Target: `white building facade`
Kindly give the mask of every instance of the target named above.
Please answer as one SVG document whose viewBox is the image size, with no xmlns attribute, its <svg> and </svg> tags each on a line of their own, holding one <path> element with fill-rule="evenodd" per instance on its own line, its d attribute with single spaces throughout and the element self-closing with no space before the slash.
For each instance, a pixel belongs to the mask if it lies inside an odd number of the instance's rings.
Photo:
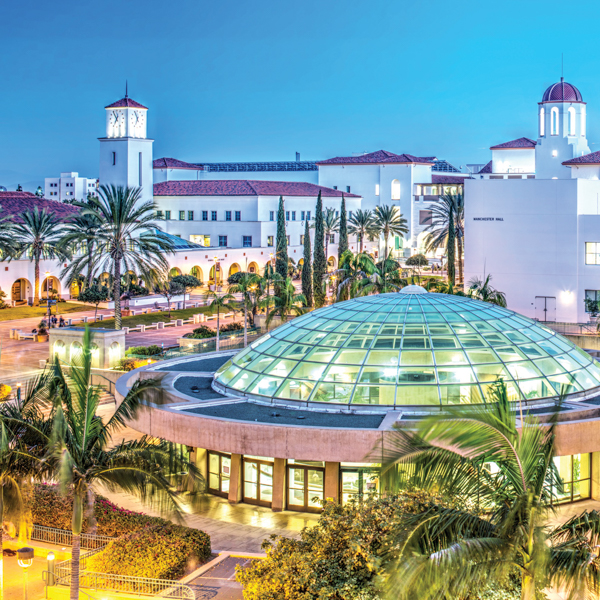
<svg viewBox="0 0 600 600">
<path fill-rule="evenodd" d="M 90 195 L 97 196 L 98 183 L 98 179 L 93 179 L 82 177 L 76 172 L 62 172 L 58 178 L 45 178 L 45 189 L 44 196 L 49 199 L 61 201 L 85 200 Z"/>
</svg>

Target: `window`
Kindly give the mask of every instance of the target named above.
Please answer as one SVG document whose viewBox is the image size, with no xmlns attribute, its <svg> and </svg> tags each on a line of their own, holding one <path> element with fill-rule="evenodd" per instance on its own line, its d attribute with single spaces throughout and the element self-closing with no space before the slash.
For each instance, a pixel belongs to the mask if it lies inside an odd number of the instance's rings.
<svg viewBox="0 0 600 600">
<path fill-rule="evenodd" d="M 555 489 L 553 490 L 555 498 L 552 500 L 558 503 L 567 502 L 572 502 L 583 499 L 590 498 L 591 494 L 591 454 L 577 454 L 575 455 L 560 456 L 553 458 L 554 464 L 563 482 L 563 487 L 562 491 Z"/>
<path fill-rule="evenodd" d="M 241 211 L 235 211 L 235 221 L 241 221 Z"/>
<path fill-rule="evenodd" d="M 185 220 L 185 211 L 179 211 L 179 220 Z"/>
<path fill-rule="evenodd" d="M 304 221 L 305 219 L 305 211 L 301 211 L 301 221 Z"/>
<path fill-rule="evenodd" d="M 162 219 L 163 217 L 163 211 L 159 210 L 155 212 L 157 213 L 156 214 L 157 218 Z"/>
<path fill-rule="evenodd" d="M 170 220 L 171 218 L 171 211 L 165 211 L 165 218 L 166 220 Z"/>
<path fill-rule="evenodd" d="M 335 234 L 330 234 L 330 242 L 331 244 L 335 244 Z"/>
<path fill-rule="evenodd" d="M 231 221 L 232 219 L 232 211 L 226 211 L 225 214 L 225 220 L 227 221 Z"/>
<path fill-rule="evenodd" d="M 551 135 L 558 135 L 559 133 L 559 112 L 557 107 L 553 107 L 551 110 Z"/>
<path fill-rule="evenodd" d="M 419 213 L 419 224 L 422 225 L 427 225 L 431 224 L 432 220 L 432 211 L 430 210 L 420 210 Z"/>
<path fill-rule="evenodd" d="M 116 165 L 116 152 L 112 152 L 112 165 Z"/>
<path fill-rule="evenodd" d="M 274 245 L 274 236 L 268 236 L 267 239 L 267 246 L 269 247 L 273 247 Z"/>
<path fill-rule="evenodd" d="M 568 125 L 569 123 L 568 131 L 568 135 L 571 136 L 575 136 L 576 124 L 576 113 L 574 108 L 573 107 L 569 107 L 568 112 Z"/>
<path fill-rule="evenodd" d="M 306 220 L 309 220 L 310 222 L 311 216 L 311 212 L 309 211 L 307 211 L 306 216 Z"/>
<path fill-rule="evenodd" d="M 219 239 L 219 247 L 227 247 L 227 236 L 221 236 L 220 234 Z"/>
<path fill-rule="evenodd" d="M 600 265 L 600 243 L 586 242 L 585 245 L 585 264 L 592 265 Z"/>
<path fill-rule="evenodd" d="M 598 303 L 598 306 L 600 306 L 600 290 L 585 290 L 585 299 L 586 301 L 590 301 Z M 586 302 L 585 308 L 585 312 L 587 313 L 591 312 L 588 307 L 588 303 Z"/>
<path fill-rule="evenodd" d="M 269 216 L 270 214 L 270 221 L 274 221 L 274 211 L 270 211 Z"/>
<path fill-rule="evenodd" d="M 349 193 L 350 193 L 351 189 L 351 186 L 346 186 L 346 192 Z"/>
<path fill-rule="evenodd" d="M 395 179 L 394 179 L 391 184 L 391 199 L 394 200 L 400 200 L 400 184 L 399 180 Z"/>
<path fill-rule="evenodd" d="M 541 107 L 539 115 L 539 127 L 540 137 L 546 136 L 545 135 L 545 111 L 544 107 Z"/>
<path fill-rule="evenodd" d="M 248 247 L 252 247 L 252 236 L 243 236 L 243 247 L 248 248 Z"/>
<path fill-rule="evenodd" d="M 286 236 L 287 242 L 288 247 L 290 244 L 290 235 L 288 235 Z"/>
<path fill-rule="evenodd" d="M 188 220 L 193 221 L 194 219 L 194 211 L 188 211 Z"/>
<path fill-rule="evenodd" d="M 375 195 L 378 196 L 380 195 L 380 186 L 381 185 L 377 184 L 375 186 Z"/>
<path fill-rule="evenodd" d="M 296 219 L 296 211 L 292 211 L 292 221 L 295 221 Z"/>
<path fill-rule="evenodd" d="M 217 211 L 211 211 L 211 220 L 213 221 L 217 221 Z"/>
<path fill-rule="evenodd" d="M 303 245 L 304 243 L 305 236 L 304 235 L 300 235 L 300 245 Z"/>
<path fill-rule="evenodd" d="M 290 214 L 289 211 L 285 211 L 285 220 L 288 221 L 289 221 Z"/>
<path fill-rule="evenodd" d="M 208 221 L 208 211 L 202 211 L 202 220 L 204 221 Z"/>
</svg>

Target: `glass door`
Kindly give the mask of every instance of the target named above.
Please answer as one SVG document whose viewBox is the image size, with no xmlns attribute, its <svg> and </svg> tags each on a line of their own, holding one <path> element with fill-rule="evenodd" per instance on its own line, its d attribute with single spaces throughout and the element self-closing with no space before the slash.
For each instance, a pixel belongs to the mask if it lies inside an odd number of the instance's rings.
<svg viewBox="0 0 600 600">
<path fill-rule="evenodd" d="M 320 467 L 312 467 L 295 464 L 288 466 L 287 490 L 288 498 L 288 508 L 294 510 L 317 512 L 321 510 L 324 496 L 324 468 Z"/>
<path fill-rule="evenodd" d="M 227 497 L 229 492 L 231 465 L 231 460 L 230 455 L 214 452 L 208 452 L 208 492 L 225 497 Z"/>
<path fill-rule="evenodd" d="M 350 470 L 342 470 L 341 475 L 341 498 L 342 504 L 347 503 L 353 497 L 360 501 L 367 495 L 375 495 L 379 493 L 380 487 L 380 476 L 379 471 L 365 468 L 359 468 Z"/>
<path fill-rule="evenodd" d="M 273 463 L 265 461 L 244 458 L 244 472 L 243 501 L 247 503 L 270 507 L 272 506 L 273 484 Z"/>
</svg>

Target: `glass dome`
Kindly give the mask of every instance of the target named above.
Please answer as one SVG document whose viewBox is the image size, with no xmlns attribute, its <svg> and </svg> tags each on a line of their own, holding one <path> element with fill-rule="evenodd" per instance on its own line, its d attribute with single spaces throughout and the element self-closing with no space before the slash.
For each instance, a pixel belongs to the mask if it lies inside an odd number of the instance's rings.
<svg viewBox="0 0 600 600">
<path fill-rule="evenodd" d="M 233 357 L 215 375 L 216 382 L 227 388 L 228 393 L 280 400 L 378 406 L 437 405 L 484 402 L 491 385 L 499 379 L 505 380 L 510 400 L 531 400 L 559 395 L 563 384 L 571 385 L 570 393 L 586 391 L 600 385 L 600 368 L 589 355 L 561 336 L 537 322 L 506 309 L 465 297 L 427 292 L 417 286 L 411 286 L 398 293 L 381 294 L 350 300 L 311 312 L 273 330 Z"/>
</svg>

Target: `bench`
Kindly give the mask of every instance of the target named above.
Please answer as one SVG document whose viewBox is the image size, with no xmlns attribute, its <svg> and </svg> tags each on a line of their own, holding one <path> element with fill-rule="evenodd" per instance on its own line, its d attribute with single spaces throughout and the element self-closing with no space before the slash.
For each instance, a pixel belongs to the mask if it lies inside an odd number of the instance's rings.
<svg viewBox="0 0 600 600">
<path fill-rule="evenodd" d="M 30 333 L 29 334 L 19 331 L 18 334 L 18 340 L 22 340 L 27 339 L 35 340 L 36 336 L 36 334 Z"/>
</svg>

